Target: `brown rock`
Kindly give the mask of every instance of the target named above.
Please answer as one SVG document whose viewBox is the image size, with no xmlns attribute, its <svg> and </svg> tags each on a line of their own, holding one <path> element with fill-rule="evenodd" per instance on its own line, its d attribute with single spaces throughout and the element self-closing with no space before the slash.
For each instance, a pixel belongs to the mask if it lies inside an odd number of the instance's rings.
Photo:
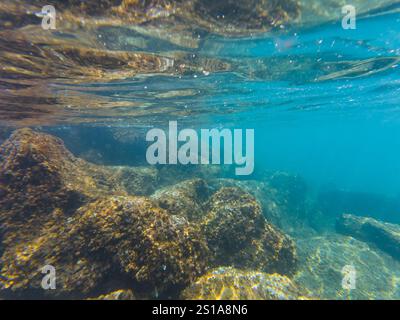
<svg viewBox="0 0 400 320">
<path fill-rule="evenodd" d="M 234 266 L 240 268 L 251 268 L 257 270 L 262 270 L 268 272 L 290 273 L 295 269 L 297 260 L 295 245 L 292 240 L 266 221 L 262 214 L 262 210 L 260 205 L 255 198 L 238 188 L 222 188 L 212 196 L 209 202 L 209 210 L 202 222 L 202 227 L 205 233 L 210 249 L 214 252 L 216 265 Z"/>
<path fill-rule="evenodd" d="M 188 300 L 300 300 L 308 299 L 305 293 L 299 288 L 287 277 L 276 274 L 269 274 L 253 271 L 243 271 L 231 268 L 219 268 L 209 272 L 201 277 L 194 283 L 183 291 L 182 298 Z"/>
<path fill-rule="evenodd" d="M 152 196 L 159 206 L 165 209 L 172 215 L 182 217 L 199 226 L 206 239 L 212 254 L 212 266 L 233 266 L 239 268 L 248 268 L 270 272 L 291 273 L 296 269 L 297 258 L 295 246 L 292 240 L 281 232 L 264 218 L 260 204 L 255 198 L 241 188 L 235 187 L 223 187 L 213 194 L 212 189 L 202 179 L 192 179 L 163 189 Z"/>
<path fill-rule="evenodd" d="M 167 187 L 157 191 L 152 197 L 160 207 L 166 209 L 170 214 L 183 217 L 193 222 L 197 221 L 202 218 L 205 210 L 205 204 L 211 191 L 206 182 L 201 179 L 193 179 L 184 181 L 171 187 Z"/>
<path fill-rule="evenodd" d="M 123 168 L 108 168 L 94 165 L 73 156 L 64 146 L 61 140 L 46 134 L 38 133 L 27 128 L 15 132 L 0 148 L 0 218 L 3 239 L 2 244 L 3 248 L 1 276 L 3 289 L 18 294 L 39 290 L 38 297 L 44 294 L 67 297 L 81 297 L 104 285 L 108 278 L 129 279 L 147 296 L 155 292 L 172 294 L 206 270 L 208 259 L 208 250 L 205 240 L 196 227 L 188 223 L 185 218 L 172 216 L 146 198 L 128 196 L 124 185 Z M 45 264 L 55 266 L 57 273 L 57 290 L 41 290 L 42 268 Z"/>
</svg>

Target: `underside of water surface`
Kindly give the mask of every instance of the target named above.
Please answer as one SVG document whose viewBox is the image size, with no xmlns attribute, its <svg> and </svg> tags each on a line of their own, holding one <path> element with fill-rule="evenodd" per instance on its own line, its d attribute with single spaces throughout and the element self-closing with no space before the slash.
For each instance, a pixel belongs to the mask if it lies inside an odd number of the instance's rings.
<svg viewBox="0 0 400 320">
<path fill-rule="evenodd" d="M 395 0 L 213 0 L 52 0 L 2 0 L 0 4 L 0 299 L 196 299 L 287 300 L 308 299 L 400 299 L 400 2 Z M 210 148 L 210 165 L 204 159 L 200 142 L 205 131 L 214 129 L 229 135 Z M 153 163 L 148 156 L 152 143 L 148 136 L 155 129 L 166 134 L 157 155 L 165 152 L 165 162 Z M 180 151 L 186 140 L 177 136 L 190 129 L 193 162 L 181 163 L 188 150 Z M 238 175 L 237 146 L 253 166 L 249 173 Z M 236 132 L 243 132 L 242 141 L 235 144 Z M 213 151 L 224 156 L 213 164 Z M 244 133 L 254 132 L 254 144 Z M 42 9 L 50 4 L 53 14 Z M 171 124 L 176 124 L 176 132 L 171 134 Z"/>
</svg>

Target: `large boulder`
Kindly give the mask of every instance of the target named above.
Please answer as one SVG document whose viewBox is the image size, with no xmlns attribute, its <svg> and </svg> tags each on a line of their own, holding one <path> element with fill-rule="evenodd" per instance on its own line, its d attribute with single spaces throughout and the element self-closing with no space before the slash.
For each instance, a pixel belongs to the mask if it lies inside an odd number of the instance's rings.
<svg viewBox="0 0 400 320">
<path fill-rule="evenodd" d="M 206 239 L 212 253 L 214 266 L 233 266 L 239 268 L 248 268 L 270 272 L 290 273 L 296 268 L 296 250 L 293 241 L 271 224 L 264 218 L 260 204 L 254 197 L 239 187 L 224 187 L 217 189 L 212 188 L 204 181 L 200 179 L 192 179 L 163 189 L 152 196 L 159 206 L 166 209 L 170 214 L 185 218 L 199 226 Z"/>
<path fill-rule="evenodd" d="M 208 262 L 208 250 L 205 240 L 196 228 L 183 219 L 176 219 L 163 210 L 158 208 L 148 199 L 141 197 L 114 196 L 97 200 L 81 207 L 70 217 L 52 215 L 54 219 L 41 228 L 41 236 L 33 237 L 29 241 L 7 245 L 2 258 L 2 275 L 4 287 L 15 292 L 39 289 L 43 276 L 40 269 L 45 265 L 50 265 L 57 269 L 57 290 L 48 294 L 71 296 L 78 294 L 89 294 L 106 282 L 107 278 L 128 279 L 142 294 L 165 293 L 174 293 L 188 284 L 206 270 Z"/>
<path fill-rule="evenodd" d="M 263 214 L 267 221 L 278 227 L 285 233 L 295 237 L 302 236 L 313 232 L 309 225 L 313 216 L 310 212 L 307 202 L 306 192 L 307 188 L 305 181 L 300 176 L 291 174 L 286 172 L 263 172 L 258 175 L 258 180 L 239 180 L 223 178 L 213 179 L 207 181 L 210 188 L 217 189 L 224 187 L 228 187 L 239 188 L 250 194 L 258 200 L 262 207 Z"/>
<path fill-rule="evenodd" d="M 400 225 L 381 222 L 372 218 L 366 217 L 360 217 L 349 214 L 343 214 L 338 220 L 336 226 L 337 232 L 347 235 L 374 245 L 378 248 L 387 253 L 397 260 L 400 260 Z"/>
<path fill-rule="evenodd" d="M 241 189 L 237 188 L 223 188 L 218 191 L 209 199 L 208 210 L 201 223 L 211 251 L 214 253 L 216 265 L 230 265 L 242 268 L 250 268 L 269 272 L 290 273 L 295 269 L 296 263 L 296 250 L 293 241 L 281 232 L 275 227 L 266 221 L 262 214 L 261 206 L 255 198 Z"/>
<path fill-rule="evenodd" d="M 299 262 L 298 270 L 293 278 L 296 283 L 310 292 L 312 296 L 324 299 L 345 300 L 349 299 L 354 300 L 385 299 L 400 299 L 400 289 L 397 282 L 400 277 L 400 263 L 385 253 L 375 250 L 367 244 L 351 237 L 339 235 L 335 233 L 326 233 L 328 234 L 308 237 L 296 241 L 298 250 Z M 354 277 L 351 281 L 352 270 Z"/>
<path fill-rule="evenodd" d="M 187 284 L 197 276 L 206 270 L 208 262 L 208 249 L 204 239 L 197 228 L 183 219 L 176 219 L 165 211 L 157 207 L 149 199 L 137 197 L 113 197 L 91 203 L 77 211 L 74 223 L 75 227 L 70 234 L 71 242 L 76 239 L 74 247 L 78 247 L 82 242 L 84 251 L 87 247 L 89 252 L 100 252 L 105 250 L 122 269 L 125 273 L 130 275 L 138 282 L 156 288 L 160 292 Z"/>
<path fill-rule="evenodd" d="M 14 234 L 19 238 L 37 233 L 42 225 L 51 219 L 50 214 L 57 209 L 61 210 L 68 215 L 83 203 L 100 195 L 112 192 L 125 194 L 123 188 L 119 185 L 110 172 L 101 167 L 95 166 L 73 156 L 65 147 L 61 140 L 49 135 L 35 132 L 29 129 L 21 129 L 14 132 L 11 136 L 0 148 L 0 220 L 2 227 L 2 231 L 8 233 L 6 240 L 11 243 L 16 241 Z"/>
<path fill-rule="evenodd" d="M 0 219 L 2 242 L 0 247 L 2 288 L 11 294 L 20 294 L 37 290 L 40 297 L 45 291 L 41 290 L 42 266 L 51 265 L 57 269 L 57 290 L 50 290 L 45 293 L 58 296 L 84 296 L 103 285 L 111 278 L 129 280 L 147 295 L 155 293 L 172 293 L 185 285 L 207 269 L 208 249 L 204 238 L 196 226 L 189 223 L 186 219 L 171 215 L 146 198 L 127 195 L 134 189 L 140 191 L 140 184 L 150 187 L 149 183 L 155 180 L 153 170 L 117 167 L 113 168 L 94 165 L 73 156 L 64 146 L 61 140 L 49 135 L 35 132 L 29 129 L 17 130 L 0 148 Z M 129 180 L 138 184 L 129 186 Z"/>
<path fill-rule="evenodd" d="M 148 196 L 152 194 L 157 188 L 159 181 L 159 177 L 158 170 L 153 167 L 147 167 L 143 166 L 133 167 L 119 166 L 121 167 L 111 167 L 110 169 L 114 171 L 114 177 L 119 181 L 121 185 L 128 194 L 138 195 L 143 196 Z"/>
<path fill-rule="evenodd" d="M 8 232 L 7 238 L 10 243 L 15 241 L 13 235 L 18 234 L 18 238 L 37 233 L 40 229 L 51 217 L 51 213 L 57 209 L 68 215 L 74 212 L 79 206 L 93 199 L 111 194 L 126 195 L 131 188 L 127 180 L 134 176 L 136 181 L 146 182 L 155 180 L 153 172 L 132 172 L 136 169 L 109 168 L 92 164 L 76 157 L 65 148 L 63 141 L 53 136 L 28 129 L 21 129 L 15 131 L 11 136 L 0 148 L 0 219 L 3 233 Z M 149 178 L 143 178 L 147 174 Z"/>
</svg>

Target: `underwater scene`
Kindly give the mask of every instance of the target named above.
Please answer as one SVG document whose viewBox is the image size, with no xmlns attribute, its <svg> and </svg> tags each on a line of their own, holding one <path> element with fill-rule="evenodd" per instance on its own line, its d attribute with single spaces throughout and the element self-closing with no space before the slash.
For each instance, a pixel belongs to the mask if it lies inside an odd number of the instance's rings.
<svg viewBox="0 0 400 320">
<path fill-rule="evenodd" d="M 400 1 L 394 0 L 0 0 L 0 299 L 137 300 L 400 300 Z"/>
</svg>

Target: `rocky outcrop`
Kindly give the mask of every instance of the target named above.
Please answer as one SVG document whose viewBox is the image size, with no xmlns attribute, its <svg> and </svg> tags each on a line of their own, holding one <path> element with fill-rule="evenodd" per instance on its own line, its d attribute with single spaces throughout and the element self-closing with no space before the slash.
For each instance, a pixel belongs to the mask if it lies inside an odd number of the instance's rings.
<svg viewBox="0 0 400 320">
<path fill-rule="evenodd" d="M 100 252 L 105 250 L 122 269 L 125 273 L 130 275 L 137 281 L 144 284 L 149 284 L 161 292 L 173 286 L 183 285 L 188 283 L 205 270 L 208 263 L 208 249 L 204 239 L 195 226 L 182 219 L 175 219 L 165 211 L 154 206 L 152 202 L 145 198 L 133 197 L 115 197 L 96 201 L 79 209 L 76 214 L 75 227 L 70 233 L 71 241 L 76 241 L 76 246 L 83 242 L 83 247 L 88 246 L 89 252 Z"/>
<path fill-rule="evenodd" d="M 26 235 L 30 236 L 37 233 L 44 224 L 49 221 L 52 212 L 60 210 L 67 215 L 72 213 L 78 207 L 85 202 L 98 196 L 112 193 L 127 194 L 114 178 L 111 172 L 101 167 L 92 165 L 80 159 L 74 157 L 64 146 L 62 141 L 52 136 L 35 132 L 29 129 L 16 130 L 12 135 L 0 148 L 0 190 L 1 194 L 0 201 L 1 214 L 0 219 L 3 231 L 8 233 L 7 239 L 11 244 Z"/>
<path fill-rule="evenodd" d="M 287 274 L 293 273 L 296 267 L 296 251 L 293 241 L 264 219 L 260 205 L 252 195 L 237 187 L 212 188 L 202 179 L 188 180 L 158 191 L 150 198 L 130 194 L 150 193 L 157 183 L 157 169 L 147 168 L 106 167 L 92 164 L 76 157 L 65 148 L 61 140 L 52 136 L 27 129 L 22 129 L 14 132 L 0 148 L 0 216 L 2 242 L 1 247 L 1 287 L 8 296 L 19 297 L 32 294 L 36 297 L 86 298 L 104 292 L 119 288 L 118 284 L 126 282 L 139 298 L 166 297 L 176 297 L 180 291 L 212 267 L 226 266 Z M 41 290 L 43 277 L 42 268 L 49 265 L 56 269 L 57 290 Z"/>
<path fill-rule="evenodd" d="M 322 299 L 346 300 L 399 299 L 400 295 L 398 280 L 400 276 L 400 263 L 387 254 L 373 249 L 367 244 L 351 237 L 339 235 L 335 233 L 326 233 L 328 234 L 296 239 L 299 259 L 299 267 L 293 278 L 298 285 L 308 290 L 312 296 Z M 354 290 L 342 285 L 346 280 L 346 275 L 351 276 L 350 270 L 354 270 L 353 279 L 349 282 Z"/>
<path fill-rule="evenodd" d="M 198 225 L 202 231 L 212 252 L 214 266 L 224 265 L 273 272 L 290 273 L 296 268 L 296 252 L 294 242 L 266 220 L 262 214 L 261 206 L 255 198 L 245 191 L 237 187 L 223 187 L 218 190 L 213 189 L 204 181 L 200 179 L 193 179 L 163 189 L 152 196 L 159 206 L 166 209 L 172 214 L 182 217 Z"/>
<path fill-rule="evenodd" d="M 60 139 L 26 129 L 22 129 L 15 132 L 0 149 L 0 217 L 3 254 L 1 258 L 2 287 L 16 293 L 40 289 L 41 268 L 46 265 L 53 265 L 57 271 L 57 290 L 46 292 L 55 295 L 88 294 L 103 283 L 109 276 L 129 278 L 146 292 L 164 292 L 184 286 L 206 269 L 208 258 L 208 249 L 205 240 L 195 227 L 182 218 L 178 219 L 156 206 L 149 199 L 127 195 L 121 175 L 121 168 L 116 169 L 93 165 L 75 157 L 67 150 Z"/>
<path fill-rule="evenodd" d="M 286 233 L 293 235 L 297 235 L 300 233 L 308 233 L 311 231 L 307 227 L 310 217 L 306 205 L 306 193 L 307 187 L 305 181 L 297 175 L 293 175 L 286 172 L 266 172 L 259 175 L 259 179 L 255 180 L 243 180 L 243 181 L 232 179 L 211 179 L 208 183 L 210 187 L 218 189 L 224 187 L 236 187 L 240 188 L 254 197 L 261 203 L 263 214 L 268 221 L 278 227 Z"/>
<path fill-rule="evenodd" d="M 50 135 L 36 132 L 29 129 L 21 129 L 14 132 L 11 136 L 0 148 L 0 209 L 2 213 L 0 217 L 3 232 L 19 230 L 19 234 L 34 234 L 42 225 L 46 223 L 54 210 L 60 210 L 67 215 L 73 213 L 79 206 L 93 199 L 111 194 L 120 195 L 148 193 L 156 182 L 155 173 L 150 169 L 125 168 L 121 167 L 115 168 L 94 165 L 76 157 L 65 148 L 62 140 Z"/>
<path fill-rule="evenodd" d="M 336 226 L 337 232 L 347 235 L 374 245 L 378 248 L 387 253 L 397 260 L 400 260 L 400 225 L 381 222 L 372 218 L 364 217 L 360 217 L 348 214 L 343 214 L 338 220 Z"/>
<path fill-rule="evenodd" d="M 78 292 L 88 294 L 106 281 L 107 277 L 127 278 L 148 294 L 157 291 L 161 293 L 183 287 L 206 270 L 208 262 L 208 250 L 205 240 L 195 227 L 182 219 L 175 219 L 163 210 L 155 207 L 149 199 L 138 197 L 115 196 L 97 200 L 81 207 L 70 218 L 56 213 L 51 215 L 52 219 L 41 230 L 41 235 L 32 237 L 27 241 L 7 245 L 2 258 L 3 266 L 2 270 L 3 286 L 13 291 L 40 288 L 40 282 L 43 277 L 40 271 L 43 265 L 53 265 L 57 271 L 57 290 L 51 294 L 66 295 Z"/>
<path fill-rule="evenodd" d="M 268 274 L 260 272 L 250 271 L 243 271 L 232 268 L 219 268 L 213 270 L 201 277 L 194 283 L 183 291 L 182 298 L 189 300 L 285 300 L 308 299 L 305 292 L 299 288 L 287 277 L 276 274 Z"/>
<path fill-rule="evenodd" d="M 270 272 L 290 273 L 295 269 L 296 263 L 296 251 L 294 243 L 291 240 L 272 225 L 267 222 L 263 216 L 261 207 L 254 197 L 238 188 L 223 188 L 218 191 L 210 198 L 208 206 L 208 211 L 201 223 L 210 248 L 214 252 L 216 265 L 230 265 L 242 268 L 248 268 Z"/>
</svg>

